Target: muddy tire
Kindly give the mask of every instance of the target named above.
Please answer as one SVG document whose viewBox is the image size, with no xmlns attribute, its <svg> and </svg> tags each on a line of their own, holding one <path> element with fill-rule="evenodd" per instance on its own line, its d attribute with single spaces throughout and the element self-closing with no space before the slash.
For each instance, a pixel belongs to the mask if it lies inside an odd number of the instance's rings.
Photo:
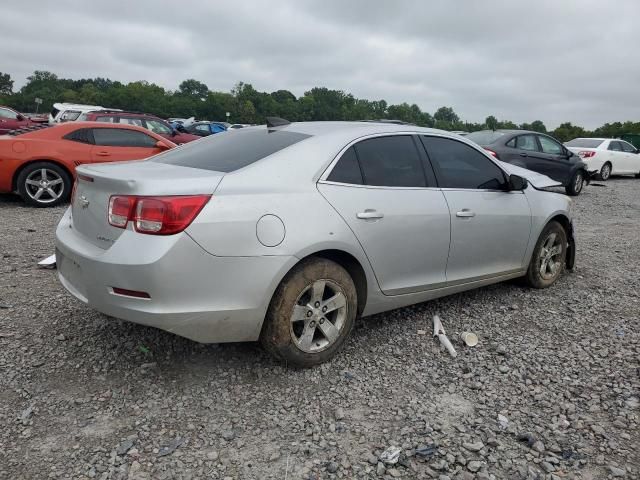
<svg viewBox="0 0 640 480">
<path fill-rule="evenodd" d="M 558 222 L 551 221 L 543 230 L 536 244 L 525 278 L 526 284 L 531 287 L 540 289 L 549 287 L 555 283 L 561 275 L 565 268 L 567 251 L 567 236 L 565 230 Z"/>
<path fill-rule="evenodd" d="M 67 201 L 70 197 L 72 186 L 72 180 L 68 173 L 61 167 L 53 163 L 47 162 L 34 162 L 26 166 L 20 173 L 17 178 L 16 183 L 18 193 L 27 204 L 37 207 L 52 207 Z"/>
<path fill-rule="evenodd" d="M 321 258 L 313 258 L 303 261 L 294 267 L 279 285 L 271 301 L 259 340 L 267 351 L 290 366 L 306 368 L 320 364 L 332 358 L 341 348 L 352 330 L 357 312 L 357 294 L 353 280 L 345 269 L 333 261 Z"/>
</svg>

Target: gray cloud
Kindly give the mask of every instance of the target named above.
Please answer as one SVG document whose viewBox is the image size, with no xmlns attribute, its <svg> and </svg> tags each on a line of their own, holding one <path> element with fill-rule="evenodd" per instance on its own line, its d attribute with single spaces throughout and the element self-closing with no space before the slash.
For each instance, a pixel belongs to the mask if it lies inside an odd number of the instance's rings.
<svg viewBox="0 0 640 480">
<path fill-rule="evenodd" d="M 260 90 L 288 89 L 298 95 L 316 85 L 348 91 L 357 97 L 418 104 L 422 109 L 431 112 L 443 105 L 452 106 L 464 120 L 481 121 L 488 115 L 520 122 L 542 119 L 551 128 L 566 120 L 592 128 L 608 121 L 638 120 L 640 64 L 637 60 L 637 48 L 640 43 L 640 4 L 635 0 L 618 0 L 615 5 L 595 0 L 539 0 L 535 2 L 464 1 L 298 0 L 228 2 L 125 0 L 90 2 L 82 0 L 15 2 L 0 9 L 0 43 L 4 45 L 0 70 L 11 74 L 19 87 L 34 70 L 50 70 L 63 77 L 78 78 L 102 76 L 126 82 L 144 79 L 174 90 L 186 77 L 204 81 L 211 89 L 228 91 L 240 79 Z"/>
</svg>

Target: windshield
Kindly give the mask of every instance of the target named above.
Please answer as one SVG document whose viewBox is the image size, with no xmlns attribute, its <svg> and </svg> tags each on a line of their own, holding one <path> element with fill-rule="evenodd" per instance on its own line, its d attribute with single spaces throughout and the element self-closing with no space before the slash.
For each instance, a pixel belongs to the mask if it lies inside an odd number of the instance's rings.
<svg viewBox="0 0 640 480">
<path fill-rule="evenodd" d="M 154 157 L 151 161 L 181 166 L 228 173 L 246 166 L 310 137 L 309 135 L 286 131 L 276 131 L 259 128 L 257 129 L 242 129 L 233 134 L 225 134 L 213 135 L 187 144 Z"/>
<path fill-rule="evenodd" d="M 482 146 L 491 144 L 501 137 L 504 136 L 504 132 L 490 131 L 476 131 L 478 132 L 473 132 L 465 136 L 468 139 Z"/>
<path fill-rule="evenodd" d="M 600 146 L 603 142 L 603 140 L 596 139 L 580 138 L 576 138 L 564 144 L 569 147 L 588 148 L 596 148 Z"/>
</svg>

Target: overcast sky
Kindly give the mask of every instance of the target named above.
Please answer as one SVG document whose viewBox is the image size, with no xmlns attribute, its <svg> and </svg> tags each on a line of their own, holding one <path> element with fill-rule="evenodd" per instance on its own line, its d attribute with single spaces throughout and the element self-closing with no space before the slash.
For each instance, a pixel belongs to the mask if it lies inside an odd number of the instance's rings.
<svg viewBox="0 0 640 480">
<path fill-rule="evenodd" d="M 277 0 L 263 1 L 119 0 L 99 1 L 74 0 L 32 1 L 6 2 L 0 9 L 0 71 L 10 74 L 19 88 L 33 70 L 49 70 L 64 78 L 106 77 L 124 82 L 146 80 L 174 90 L 183 79 L 192 78 L 205 82 L 211 90 L 229 91 L 238 80 L 250 83 L 260 91 L 287 89 L 299 96 L 314 85 L 343 90 L 359 98 L 414 103 L 432 114 L 439 106 L 451 106 L 464 120 L 481 122 L 488 115 L 520 122 L 542 119 L 550 128 L 568 120 L 590 129 L 611 121 L 640 120 L 640 0 L 423 1 L 359 0 Z"/>
</svg>

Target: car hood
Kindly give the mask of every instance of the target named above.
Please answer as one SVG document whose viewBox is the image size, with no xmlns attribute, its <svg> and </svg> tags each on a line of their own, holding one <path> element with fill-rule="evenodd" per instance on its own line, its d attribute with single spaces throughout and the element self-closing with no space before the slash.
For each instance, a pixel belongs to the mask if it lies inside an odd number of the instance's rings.
<svg viewBox="0 0 640 480">
<path fill-rule="evenodd" d="M 545 175 L 523 168 L 504 162 L 500 162 L 502 167 L 510 174 L 514 174 L 524 178 L 536 188 L 546 188 L 550 187 L 561 186 L 562 184 Z"/>
</svg>

